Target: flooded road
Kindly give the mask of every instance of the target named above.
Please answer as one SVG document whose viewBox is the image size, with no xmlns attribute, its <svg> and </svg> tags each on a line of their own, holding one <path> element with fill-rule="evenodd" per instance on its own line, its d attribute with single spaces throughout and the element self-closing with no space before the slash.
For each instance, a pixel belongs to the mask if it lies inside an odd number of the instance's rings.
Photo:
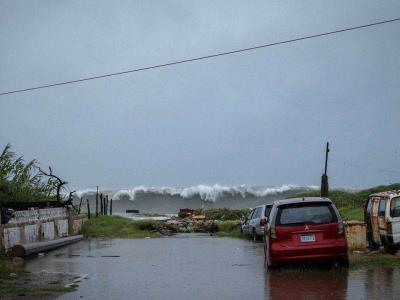
<svg viewBox="0 0 400 300">
<path fill-rule="evenodd" d="M 366 269 L 345 271 L 319 270 L 304 271 L 300 270 L 280 270 L 268 271 L 264 268 L 262 244 L 239 239 L 221 238 L 192 234 L 166 238 L 144 239 L 87 240 L 48 253 L 44 256 L 27 261 L 26 269 L 33 272 L 45 271 L 88 274 L 88 278 L 83 280 L 75 292 L 63 295 L 58 299 L 212 299 L 370 299 L 400 299 L 400 270 L 387 268 Z"/>
</svg>

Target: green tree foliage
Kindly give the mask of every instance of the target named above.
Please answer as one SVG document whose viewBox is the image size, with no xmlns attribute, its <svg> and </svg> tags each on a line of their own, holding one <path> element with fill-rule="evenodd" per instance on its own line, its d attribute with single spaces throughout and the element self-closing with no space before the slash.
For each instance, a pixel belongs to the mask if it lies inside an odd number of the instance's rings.
<svg viewBox="0 0 400 300">
<path fill-rule="evenodd" d="M 43 174 L 40 173 L 37 166 L 37 161 L 33 160 L 26 163 L 21 156 L 16 158 L 15 154 L 11 149 L 11 145 L 7 144 L 0 155 L 0 205 L 10 202 L 46 201 L 56 200 L 56 196 L 54 192 L 58 183 L 52 178 L 46 181 L 43 180 Z"/>
</svg>

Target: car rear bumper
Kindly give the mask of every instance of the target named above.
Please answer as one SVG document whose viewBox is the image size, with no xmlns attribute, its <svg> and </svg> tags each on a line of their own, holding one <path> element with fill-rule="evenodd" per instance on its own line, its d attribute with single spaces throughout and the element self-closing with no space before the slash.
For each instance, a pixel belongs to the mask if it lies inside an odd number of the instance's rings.
<svg viewBox="0 0 400 300">
<path fill-rule="evenodd" d="M 273 263 L 296 261 L 324 260 L 348 259 L 347 246 L 344 240 L 332 244 L 320 245 L 291 246 L 285 245 L 272 245 L 270 256 Z"/>
<path fill-rule="evenodd" d="M 264 226 L 259 226 L 261 227 L 256 227 L 256 232 L 259 236 L 263 236 L 264 234 Z"/>
</svg>

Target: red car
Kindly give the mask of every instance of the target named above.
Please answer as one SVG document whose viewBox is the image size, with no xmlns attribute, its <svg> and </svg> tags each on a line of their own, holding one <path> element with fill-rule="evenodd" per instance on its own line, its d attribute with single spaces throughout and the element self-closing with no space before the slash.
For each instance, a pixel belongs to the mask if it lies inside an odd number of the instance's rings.
<svg viewBox="0 0 400 300">
<path fill-rule="evenodd" d="M 274 202 L 266 228 L 264 242 L 266 266 L 271 267 L 284 262 L 301 261 L 330 261 L 339 263 L 343 266 L 348 266 L 348 261 L 347 244 L 342 219 L 337 209 L 330 199 L 326 198 L 312 197 L 308 198 L 298 198 L 279 200 Z"/>
</svg>

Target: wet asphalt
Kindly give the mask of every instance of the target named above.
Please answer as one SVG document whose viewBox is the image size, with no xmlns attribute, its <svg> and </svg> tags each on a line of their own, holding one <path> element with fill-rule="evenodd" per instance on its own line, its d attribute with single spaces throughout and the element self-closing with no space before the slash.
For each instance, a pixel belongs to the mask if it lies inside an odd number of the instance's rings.
<svg viewBox="0 0 400 300">
<path fill-rule="evenodd" d="M 58 249 L 26 262 L 26 269 L 32 272 L 63 272 L 76 275 L 78 287 L 75 292 L 62 295 L 58 299 L 273 299 L 400 299 L 400 269 L 383 268 L 352 270 L 310 269 L 294 268 L 268 271 L 264 266 L 263 243 L 254 243 L 246 240 L 214 237 L 198 234 L 188 234 L 165 238 L 139 239 L 87 240 Z"/>
</svg>

